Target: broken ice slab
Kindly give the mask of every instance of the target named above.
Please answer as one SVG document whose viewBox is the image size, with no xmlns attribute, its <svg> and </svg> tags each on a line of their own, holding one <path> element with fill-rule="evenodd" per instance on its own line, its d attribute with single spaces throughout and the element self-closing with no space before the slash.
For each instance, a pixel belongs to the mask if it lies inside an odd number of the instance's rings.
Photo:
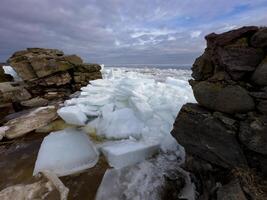
<svg viewBox="0 0 267 200">
<path fill-rule="evenodd" d="M 195 189 L 193 184 L 191 182 L 189 175 L 179 168 L 179 164 L 177 160 L 172 159 L 173 155 L 165 154 L 160 154 L 154 158 L 145 161 L 134 165 L 129 166 L 119 169 L 109 169 L 107 170 L 97 191 L 96 200 L 117 200 L 121 199 L 126 200 L 152 200 L 161 200 L 166 192 L 175 192 L 178 200 L 178 196 L 184 197 L 180 199 L 194 200 Z M 171 183 L 171 188 L 175 188 L 175 191 L 170 191 L 170 185 Z M 166 180 L 173 180 L 170 182 Z"/>
<path fill-rule="evenodd" d="M 76 125 L 85 125 L 87 120 L 87 117 L 78 106 L 66 106 L 68 107 L 63 107 L 58 110 L 57 112 L 58 114 L 66 123 Z"/>
<path fill-rule="evenodd" d="M 109 165 L 115 168 L 120 168 L 134 164 L 145 160 L 145 159 L 150 157 L 158 152 L 159 148 L 159 144 L 133 141 L 127 140 L 129 141 L 124 141 L 120 143 L 116 143 L 106 146 L 105 145 L 102 149 L 103 154 L 104 154 L 108 161 Z"/>
<path fill-rule="evenodd" d="M 99 156 L 98 152 L 86 134 L 80 131 L 73 129 L 66 129 L 64 130 L 50 133 L 49 135 L 45 137 L 41 145 L 35 165 L 33 176 L 39 172 L 44 171 L 50 171 L 54 173 L 59 176 L 63 176 L 72 174 L 80 172 L 84 170 L 95 166 L 98 160 Z"/>
</svg>

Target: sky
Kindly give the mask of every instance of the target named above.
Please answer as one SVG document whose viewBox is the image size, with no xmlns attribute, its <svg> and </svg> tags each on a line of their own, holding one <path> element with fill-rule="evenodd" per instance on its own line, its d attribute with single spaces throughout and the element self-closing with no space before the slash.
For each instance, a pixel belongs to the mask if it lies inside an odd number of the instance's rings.
<svg viewBox="0 0 267 200">
<path fill-rule="evenodd" d="M 254 25 L 267 26 L 267 0 L 74 0 L 1 0 L 0 9 L 0 62 L 3 62 L 16 51 L 31 47 L 57 48 L 62 50 L 67 54 L 78 54 L 86 62 L 110 65 L 123 64 L 168 64 L 191 65 L 194 60 L 204 50 L 206 43 L 203 37 L 212 32 L 219 33 L 246 25 Z"/>
</svg>

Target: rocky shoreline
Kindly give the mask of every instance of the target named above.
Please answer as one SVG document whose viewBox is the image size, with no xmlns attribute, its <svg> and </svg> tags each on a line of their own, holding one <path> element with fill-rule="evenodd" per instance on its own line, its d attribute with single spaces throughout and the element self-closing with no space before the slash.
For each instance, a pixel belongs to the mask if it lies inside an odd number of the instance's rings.
<svg viewBox="0 0 267 200">
<path fill-rule="evenodd" d="M 193 182 L 196 188 L 196 199 L 205 200 L 260 200 L 267 199 L 267 108 L 267 28 L 250 26 L 219 34 L 212 33 L 206 37 L 207 47 L 202 55 L 195 62 L 192 68 L 192 75 L 193 79 L 189 81 L 196 99 L 198 103 L 186 103 L 181 109 L 175 120 L 171 134 L 186 149 L 186 161 L 180 170 L 180 162 L 184 157 L 173 152 L 182 154 L 181 149 L 170 153 L 170 149 L 161 149 L 157 155 L 142 162 L 133 164 L 121 169 L 108 169 L 108 159 L 101 155 L 98 164 L 89 170 L 74 176 L 66 176 L 59 179 L 50 174 L 43 173 L 42 177 L 32 177 L 33 165 L 42 140 L 48 133 L 75 126 L 76 131 L 85 130 L 89 119 L 97 118 L 96 113 L 102 112 L 102 107 L 109 105 L 103 112 L 109 115 L 111 121 L 116 118 L 115 106 L 110 104 L 108 95 L 112 94 L 112 103 L 121 98 L 123 102 L 133 92 L 135 96 L 131 103 L 138 109 L 145 121 L 159 114 L 159 120 L 173 121 L 177 113 L 171 114 L 164 109 L 154 112 L 142 90 L 136 90 L 143 87 L 152 88 L 159 93 L 167 90 L 163 87 L 169 87 L 176 91 L 187 86 L 183 80 L 168 78 L 166 83 L 156 83 L 152 80 L 144 78 L 144 84 L 140 78 L 138 88 L 134 79 L 124 80 L 113 85 L 112 90 L 110 80 L 101 80 L 93 85 L 87 85 L 89 81 L 102 78 L 101 65 L 84 63 L 78 55 L 66 55 L 61 51 L 54 49 L 31 48 L 14 53 L 0 68 L 0 141 L 0 151 L 4 159 L 8 160 L 9 156 L 13 155 L 9 161 L 1 161 L 2 170 L 1 175 L 12 175 L 5 181 L 0 181 L 1 190 L 0 197 L 7 198 L 31 194 L 35 197 L 44 196 L 51 199 L 67 199 L 66 193 L 70 192 L 69 198 L 87 197 L 93 199 L 99 186 L 98 199 L 105 199 L 112 196 L 116 197 L 126 195 L 128 200 L 137 195 L 141 198 L 149 199 L 152 193 L 157 199 L 160 195 L 163 199 L 195 199 L 195 194 Z M 68 101 L 70 105 L 65 102 L 65 112 L 60 120 L 58 113 L 58 109 L 66 99 L 76 97 L 75 92 L 80 90 L 85 85 L 80 98 L 86 98 L 81 112 L 71 107 L 79 108 L 79 97 Z M 14 81 L 12 76 L 5 74 L 2 68 L 5 64 L 13 67 L 22 81 Z M 160 127 L 157 120 L 150 122 L 154 127 L 147 133 L 167 130 L 169 137 L 169 127 Z M 140 183 L 145 180 L 148 188 L 139 195 Z M 80 125 L 73 123 L 73 118 L 79 119 L 82 115 L 86 116 Z M 136 152 L 123 148 L 126 160 L 129 153 L 135 156 Z M 118 142 L 110 149 L 119 147 L 120 142 L 124 143 L 125 138 L 118 137 Z M 166 136 L 167 146 L 169 147 L 174 144 Z M 126 104 L 126 114 L 134 112 Z M 115 126 L 111 139 L 115 140 L 114 136 L 118 131 Z M 113 190 L 113 184 L 124 183 L 118 185 L 119 190 Z M 120 102 L 118 110 L 125 109 L 125 105 Z M 64 118 L 71 118 L 69 125 L 63 121 Z M 129 141 L 133 146 L 140 141 Z M 152 101 L 157 107 L 164 103 L 164 98 L 159 105 Z M 185 97 L 182 101 L 191 95 L 184 92 Z M 15 184 L 22 183 L 26 185 L 12 185 L 9 181 Z M 148 147 L 142 145 L 140 152 Z M 130 85 L 130 91 L 123 83 Z M 90 99 L 93 105 L 86 105 Z M 7 163 L 10 165 L 10 169 L 3 165 Z M 155 90 L 160 85 L 162 90 Z M 133 133 L 128 133 L 131 140 Z M 173 101 L 174 96 L 167 99 Z M 97 102 L 98 98 L 104 102 Z M 105 189 L 112 193 L 105 193 Z M 111 90 L 105 93 L 106 88 Z M 190 185 L 190 189 L 185 187 Z"/>
<path fill-rule="evenodd" d="M 196 176 L 198 183 L 199 199 L 234 199 L 238 200 L 242 199 L 267 199 L 267 193 L 266 180 L 267 170 L 266 166 L 267 162 L 267 114 L 266 110 L 267 84 L 267 28 L 260 28 L 251 26 L 241 28 L 220 34 L 213 33 L 206 36 L 207 46 L 204 53 L 194 63 L 192 69 L 192 77 L 195 79 L 189 80 L 198 104 L 185 104 L 180 111 L 174 124 L 174 128 L 172 134 L 177 140 L 186 150 L 187 158 L 184 168 Z"/>
</svg>

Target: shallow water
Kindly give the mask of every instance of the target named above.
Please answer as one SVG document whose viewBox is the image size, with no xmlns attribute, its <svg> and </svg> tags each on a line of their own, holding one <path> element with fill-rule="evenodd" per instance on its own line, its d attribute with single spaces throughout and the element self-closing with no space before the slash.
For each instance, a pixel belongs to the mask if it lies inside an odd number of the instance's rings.
<svg viewBox="0 0 267 200">
<path fill-rule="evenodd" d="M 34 178 L 32 174 L 35 162 L 37 157 L 38 151 L 42 141 L 46 134 L 35 133 L 31 133 L 26 136 L 12 141 L 5 142 L 1 141 L 0 146 L 0 190 L 12 185 L 19 184 L 25 184 L 34 182 Z M 82 173 L 75 175 L 63 177 L 60 178 L 62 181 L 70 190 L 68 199 L 93 200 L 95 196 L 97 189 L 101 182 L 103 176 L 108 166 L 103 157 L 100 157 L 98 164 L 93 168 L 89 169 Z"/>
</svg>

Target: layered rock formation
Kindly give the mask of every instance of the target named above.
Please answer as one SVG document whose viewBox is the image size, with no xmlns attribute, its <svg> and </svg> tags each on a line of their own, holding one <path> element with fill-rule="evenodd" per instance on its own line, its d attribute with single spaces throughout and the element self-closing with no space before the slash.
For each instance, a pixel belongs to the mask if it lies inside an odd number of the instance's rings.
<svg viewBox="0 0 267 200">
<path fill-rule="evenodd" d="M 192 76 L 194 79 L 190 81 L 194 94 L 198 104 L 187 104 L 183 106 L 175 121 L 172 134 L 180 144 L 184 146 L 188 154 L 189 162 L 187 162 L 187 169 L 192 171 L 202 182 L 202 199 L 230 199 L 227 197 L 222 197 L 224 190 L 232 185 L 233 171 L 238 169 L 247 170 L 247 174 L 254 170 L 258 171 L 255 176 L 263 177 L 267 175 L 267 61 L 267 28 L 260 28 L 252 26 L 238 29 L 220 34 L 213 33 L 206 36 L 207 46 L 204 53 L 194 63 L 192 69 Z M 259 182 L 245 184 L 239 176 L 239 180 L 242 189 L 245 193 L 245 195 L 231 197 L 231 199 L 260 199 L 267 198 L 262 189 Z M 225 185 L 216 195 L 216 182 Z M 248 185 L 253 186 L 255 190 L 251 189 Z M 210 192 L 210 194 L 205 193 L 205 189 Z"/>
<path fill-rule="evenodd" d="M 5 74 L 2 66 L 5 64 L 0 65 L 0 123 L 10 128 L 1 134 L 1 126 L 0 129 L 0 137 L 5 135 L 8 138 L 12 138 L 24 135 L 29 132 L 47 125 L 49 123 L 57 118 L 56 109 L 48 109 L 51 107 L 42 107 L 51 105 L 56 106 L 63 100 L 67 98 L 73 93 L 89 83 L 89 81 L 102 78 L 100 65 L 83 63 L 82 59 L 76 55 L 66 55 L 61 51 L 54 49 L 28 48 L 26 50 L 15 52 L 8 60 L 6 65 L 11 65 L 23 81 L 19 82 L 14 82 L 11 76 Z M 16 118 L 11 120 L 4 118 L 8 115 L 15 112 L 19 112 Z M 33 108 L 38 108 L 34 110 L 30 110 Z"/>
</svg>

